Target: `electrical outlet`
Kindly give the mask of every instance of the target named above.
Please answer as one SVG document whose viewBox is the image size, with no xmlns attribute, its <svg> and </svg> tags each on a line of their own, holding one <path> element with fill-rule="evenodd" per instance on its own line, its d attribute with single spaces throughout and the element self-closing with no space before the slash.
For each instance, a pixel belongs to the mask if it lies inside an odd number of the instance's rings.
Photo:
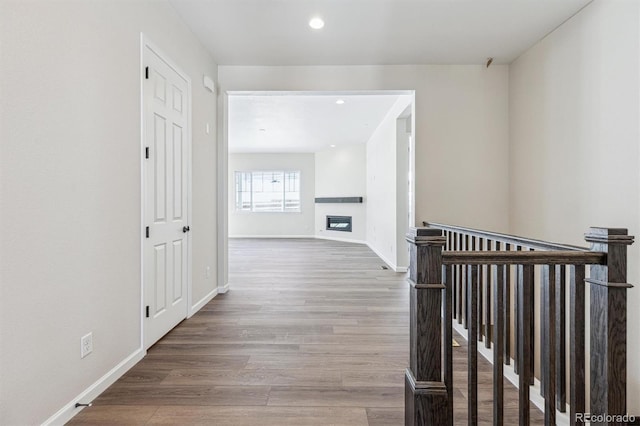
<svg viewBox="0 0 640 426">
<path fill-rule="evenodd" d="M 207 266 L 205 270 L 205 278 L 208 279 L 211 277 L 211 267 L 209 266 Z"/>
<path fill-rule="evenodd" d="M 91 332 L 81 338 L 81 358 L 85 357 L 91 353 L 93 349 L 92 337 L 92 333 Z"/>
</svg>

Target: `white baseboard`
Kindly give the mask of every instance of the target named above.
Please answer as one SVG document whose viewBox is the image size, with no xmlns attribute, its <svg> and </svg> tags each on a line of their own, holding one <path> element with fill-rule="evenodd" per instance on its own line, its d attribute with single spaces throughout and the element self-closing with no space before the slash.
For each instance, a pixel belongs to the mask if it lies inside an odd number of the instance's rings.
<svg viewBox="0 0 640 426">
<path fill-rule="evenodd" d="M 220 294 L 224 294 L 228 292 L 229 290 L 229 283 L 226 283 L 223 287 L 219 287 L 218 289 L 218 293 Z"/>
<path fill-rule="evenodd" d="M 367 245 L 366 241 L 363 241 L 354 239 L 342 238 L 320 235 L 316 235 L 315 238 L 318 239 L 334 241 L 350 243 L 360 244 Z"/>
<path fill-rule="evenodd" d="M 137 363 L 147 354 L 141 347 L 127 357 L 107 373 L 90 386 L 48 419 L 41 425 L 46 426 L 52 426 L 63 425 L 82 410 L 84 407 L 75 407 L 76 402 L 84 403 L 88 403 L 99 396 L 103 392 Z"/>
<path fill-rule="evenodd" d="M 393 269 L 393 271 L 400 273 L 407 272 L 408 268 L 406 267 L 400 267 L 395 264 L 388 259 L 381 253 L 377 250 L 370 244 L 366 243 L 367 246 L 379 257 L 389 266 Z"/>
<path fill-rule="evenodd" d="M 545 404 L 544 398 L 540 394 L 540 382 L 538 379 L 534 379 L 534 384 L 530 389 L 530 401 L 544 414 Z M 517 390 L 519 387 L 519 378 L 514 369 L 515 361 L 510 357 L 510 365 L 503 365 L 503 375 Z M 484 337 L 482 342 L 478 342 L 477 348 L 479 353 L 493 366 L 493 350 L 485 348 Z M 556 410 L 556 424 L 560 426 L 570 425 L 569 417 L 570 409 L 569 405 L 567 405 L 565 414 Z M 466 330 L 462 324 L 458 324 L 456 319 L 453 322 L 453 329 L 464 338 L 468 341 L 468 330 Z"/>
<path fill-rule="evenodd" d="M 396 265 L 388 259 L 374 247 L 369 243 L 367 243 L 367 246 L 379 257 L 389 266 L 395 271 Z"/>
<path fill-rule="evenodd" d="M 190 308 L 189 314 L 187 318 L 189 318 L 195 314 L 218 294 L 219 290 L 217 286 L 209 293 L 199 301 Z"/>
<path fill-rule="evenodd" d="M 229 240 L 234 238 L 239 239 L 311 239 L 315 238 L 315 235 L 229 235 Z"/>
</svg>

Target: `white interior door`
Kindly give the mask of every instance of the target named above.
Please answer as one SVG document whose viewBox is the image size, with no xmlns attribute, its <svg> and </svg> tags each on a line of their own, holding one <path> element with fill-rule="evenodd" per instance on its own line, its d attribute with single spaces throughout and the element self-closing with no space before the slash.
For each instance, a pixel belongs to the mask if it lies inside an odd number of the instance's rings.
<svg viewBox="0 0 640 426">
<path fill-rule="evenodd" d="M 144 225 L 143 251 L 144 347 L 148 348 L 186 317 L 188 304 L 187 294 L 190 264 L 188 208 L 190 186 L 188 180 L 190 169 L 190 136 L 189 128 L 190 84 L 179 72 L 147 45 L 143 45 L 143 58 L 144 76 L 142 92 L 144 157 L 143 161 Z"/>
</svg>

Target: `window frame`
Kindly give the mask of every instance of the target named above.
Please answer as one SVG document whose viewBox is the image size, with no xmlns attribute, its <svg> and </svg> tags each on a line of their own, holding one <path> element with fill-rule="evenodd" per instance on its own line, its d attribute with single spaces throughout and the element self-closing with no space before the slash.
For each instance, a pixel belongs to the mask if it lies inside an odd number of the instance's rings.
<svg viewBox="0 0 640 426">
<path fill-rule="evenodd" d="M 301 180 L 302 174 L 301 170 L 283 169 L 261 170 L 238 170 L 234 171 L 234 211 L 241 214 L 258 213 L 269 213 L 273 214 L 290 213 L 302 213 L 302 184 Z M 281 210 L 255 210 L 254 191 L 254 174 L 268 174 L 271 173 L 278 173 L 282 175 L 282 197 Z M 298 191 L 287 191 L 287 174 L 296 174 L 298 182 Z M 294 210 L 286 208 L 288 193 L 298 193 L 298 208 Z M 238 198 L 239 193 L 249 193 L 249 209 L 243 209 L 238 207 L 244 200 Z M 242 187 L 239 184 L 239 179 L 247 180 L 248 180 L 250 187 L 248 191 L 241 191 Z"/>
</svg>

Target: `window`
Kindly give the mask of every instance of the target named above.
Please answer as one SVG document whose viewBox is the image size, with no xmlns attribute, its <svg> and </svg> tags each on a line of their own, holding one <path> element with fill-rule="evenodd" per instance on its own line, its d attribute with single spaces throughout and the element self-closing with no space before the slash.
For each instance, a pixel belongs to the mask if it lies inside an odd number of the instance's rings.
<svg viewBox="0 0 640 426">
<path fill-rule="evenodd" d="M 300 171 L 252 171 L 250 172 L 235 172 L 236 211 L 259 212 L 300 212 Z"/>
</svg>

